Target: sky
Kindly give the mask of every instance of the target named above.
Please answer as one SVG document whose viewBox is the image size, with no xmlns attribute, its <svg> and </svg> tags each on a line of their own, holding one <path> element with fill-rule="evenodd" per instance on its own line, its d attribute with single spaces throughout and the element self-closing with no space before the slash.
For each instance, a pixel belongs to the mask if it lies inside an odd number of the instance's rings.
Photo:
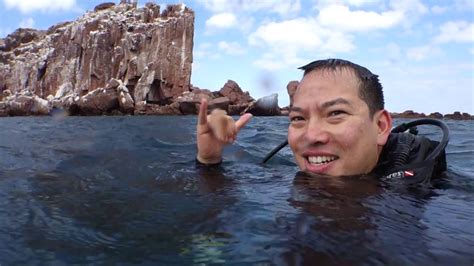
<svg viewBox="0 0 474 266">
<path fill-rule="evenodd" d="M 286 86 L 290 80 L 301 80 L 302 72 L 297 68 L 315 60 L 331 58 L 342 58 L 366 67 L 379 76 L 384 88 L 386 108 L 393 113 L 411 110 L 428 114 L 433 112 L 450 113 L 458 111 L 474 114 L 474 0 L 331 0 L 208 0 L 146 1 L 138 0 L 139 7 L 148 2 L 153 2 L 165 8 L 166 4 L 183 3 L 195 11 L 194 56 L 191 81 L 194 86 L 215 91 L 220 90 L 228 79 L 236 81 L 244 91 L 248 91 L 255 99 L 278 92 L 279 106 L 287 106 L 289 102 Z M 0 39 L 20 27 L 46 29 L 57 23 L 74 20 L 104 1 L 88 0 L 0 0 Z M 119 0 L 108 0 L 117 4 Z"/>
</svg>

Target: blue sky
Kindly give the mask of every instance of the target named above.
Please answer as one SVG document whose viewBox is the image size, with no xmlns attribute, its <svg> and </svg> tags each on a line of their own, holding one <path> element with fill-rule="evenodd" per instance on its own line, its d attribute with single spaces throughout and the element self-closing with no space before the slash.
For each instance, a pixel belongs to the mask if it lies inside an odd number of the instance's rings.
<svg viewBox="0 0 474 266">
<path fill-rule="evenodd" d="M 279 93 L 279 106 L 286 106 L 289 102 L 286 90 L 287 83 L 291 80 L 300 80 L 302 73 L 296 68 L 314 60 L 334 57 L 347 59 L 364 66 L 380 76 L 385 91 L 386 107 L 389 111 L 400 112 L 407 110 L 429 113 L 433 112 L 450 113 L 457 111 L 474 113 L 474 0 L 435 1 L 407 0 L 342 0 L 338 1 L 320 0 L 197 0 L 193 1 L 150 1 L 163 6 L 170 3 L 183 3 L 195 11 L 194 61 L 193 65 L 192 84 L 201 88 L 219 90 L 228 79 L 232 79 L 255 98 L 275 93 Z M 67 0 L 0 0 L 0 37 L 4 37 L 19 27 L 28 27 L 43 29 L 60 22 L 73 20 L 103 1 Z M 147 1 L 138 0 L 139 5 L 144 5 Z"/>
</svg>

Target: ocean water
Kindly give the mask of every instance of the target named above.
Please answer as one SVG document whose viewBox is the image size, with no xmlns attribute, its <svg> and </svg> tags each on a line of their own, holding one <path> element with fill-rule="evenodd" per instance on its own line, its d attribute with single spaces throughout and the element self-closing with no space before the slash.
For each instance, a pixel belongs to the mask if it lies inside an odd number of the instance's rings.
<svg viewBox="0 0 474 266">
<path fill-rule="evenodd" d="M 474 121 L 446 121 L 451 131 L 450 143 L 447 149 L 448 175 L 429 186 L 410 187 L 399 184 L 382 183 L 374 179 L 358 178 L 309 179 L 299 175 L 290 150 L 285 148 L 265 165 L 259 163 L 266 154 L 286 138 L 288 119 L 284 117 L 256 117 L 241 131 L 236 143 L 225 150 L 225 162 L 220 168 L 208 170 L 195 165 L 195 116 L 167 117 L 67 117 L 62 120 L 49 117 L 18 117 L 0 118 L 0 265 L 122 264 L 179 265 L 206 264 L 313 265 L 349 264 L 376 265 L 474 265 Z M 441 134 L 437 128 L 421 126 L 420 133 L 439 140 Z"/>
</svg>

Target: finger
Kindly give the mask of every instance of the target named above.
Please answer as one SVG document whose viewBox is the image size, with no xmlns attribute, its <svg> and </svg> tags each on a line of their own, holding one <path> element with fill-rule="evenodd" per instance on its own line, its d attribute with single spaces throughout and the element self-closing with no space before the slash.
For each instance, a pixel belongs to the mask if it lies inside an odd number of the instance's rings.
<svg viewBox="0 0 474 266">
<path fill-rule="evenodd" d="M 207 122 L 207 112 L 208 104 L 207 99 L 203 98 L 202 97 L 199 110 L 198 119 L 198 125 L 205 125 Z"/>
<path fill-rule="evenodd" d="M 235 140 L 236 139 L 232 136 L 227 136 L 226 139 L 226 143 L 228 144 L 232 144 Z"/>
<path fill-rule="evenodd" d="M 237 132 L 240 131 L 241 128 L 247 124 L 249 120 L 253 117 L 253 115 L 249 113 L 245 113 L 247 114 L 242 115 L 236 122 L 235 124 Z"/>
<path fill-rule="evenodd" d="M 227 136 L 227 137 L 232 138 L 236 133 L 236 126 L 234 121 L 231 116 L 226 116 L 224 117 L 226 122 L 225 123 L 225 132 Z"/>
</svg>

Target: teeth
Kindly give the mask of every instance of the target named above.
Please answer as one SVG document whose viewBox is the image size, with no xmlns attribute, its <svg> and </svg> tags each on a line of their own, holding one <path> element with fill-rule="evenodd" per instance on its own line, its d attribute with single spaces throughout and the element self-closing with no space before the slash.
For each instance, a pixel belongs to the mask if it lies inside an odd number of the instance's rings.
<svg viewBox="0 0 474 266">
<path fill-rule="evenodd" d="M 336 158 L 335 156 L 310 156 L 309 158 L 308 156 L 308 161 L 312 164 L 322 164 L 330 162 L 337 159 Z"/>
</svg>

